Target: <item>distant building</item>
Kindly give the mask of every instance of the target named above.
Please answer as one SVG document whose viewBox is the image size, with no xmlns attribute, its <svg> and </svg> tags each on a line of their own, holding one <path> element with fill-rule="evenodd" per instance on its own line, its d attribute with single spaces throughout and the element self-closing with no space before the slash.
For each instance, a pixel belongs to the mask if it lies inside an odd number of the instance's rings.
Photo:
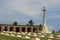
<svg viewBox="0 0 60 40">
<path fill-rule="evenodd" d="M 0 25 L 0 32 L 6 31 L 11 32 L 9 31 L 18 32 L 40 32 L 41 30 L 41 28 L 37 26 L 32 26 L 20 25 L 15 26 L 11 25 Z"/>
</svg>

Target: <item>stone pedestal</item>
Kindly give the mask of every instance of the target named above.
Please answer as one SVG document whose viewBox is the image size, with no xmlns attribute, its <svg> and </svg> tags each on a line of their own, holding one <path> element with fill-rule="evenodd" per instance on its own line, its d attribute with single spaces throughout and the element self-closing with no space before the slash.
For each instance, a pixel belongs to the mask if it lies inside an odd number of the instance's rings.
<svg viewBox="0 0 60 40">
<path fill-rule="evenodd" d="M 47 26 L 43 26 L 43 28 L 42 33 L 49 33 Z"/>
</svg>

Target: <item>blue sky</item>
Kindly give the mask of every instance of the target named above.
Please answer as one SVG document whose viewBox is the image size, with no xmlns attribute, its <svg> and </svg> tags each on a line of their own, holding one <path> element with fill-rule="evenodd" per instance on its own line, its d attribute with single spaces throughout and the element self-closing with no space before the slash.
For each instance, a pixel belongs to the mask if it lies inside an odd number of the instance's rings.
<svg viewBox="0 0 60 40">
<path fill-rule="evenodd" d="M 41 9 L 42 9 L 44 5 L 47 9 L 46 15 L 47 17 L 47 25 L 51 32 L 51 30 L 59 30 L 60 28 L 60 0 L 0 0 L 0 23 L 7 24 L 11 24 L 15 21 L 19 22 L 17 23 L 21 25 L 21 24 L 24 25 L 22 24 L 27 24 L 30 19 L 32 19 L 33 20 L 35 24 L 42 24 L 43 22 L 43 16 L 42 18 L 43 13 Z"/>
</svg>

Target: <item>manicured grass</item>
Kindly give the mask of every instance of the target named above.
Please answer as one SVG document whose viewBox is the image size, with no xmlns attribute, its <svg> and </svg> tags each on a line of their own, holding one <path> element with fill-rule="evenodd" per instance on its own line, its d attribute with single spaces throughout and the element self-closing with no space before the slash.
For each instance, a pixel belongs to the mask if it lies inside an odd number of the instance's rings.
<svg viewBox="0 0 60 40">
<path fill-rule="evenodd" d="M 18 37 L 7 36 L 5 35 L 0 34 L 0 40 L 32 40 L 30 39 L 26 39 Z M 56 37 L 57 34 L 53 34 L 54 36 L 55 37 L 51 40 L 57 40 Z M 46 38 L 39 37 L 41 40 L 45 40 L 47 38 L 45 37 Z M 32 36 L 29 37 L 34 38 Z M 39 36 L 39 35 L 38 34 L 38 36 Z"/>
<path fill-rule="evenodd" d="M 24 39 L 17 37 L 15 37 L 3 35 L 0 34 L 0 40 L 30 40 L 28 39 Z"/>
</svg>

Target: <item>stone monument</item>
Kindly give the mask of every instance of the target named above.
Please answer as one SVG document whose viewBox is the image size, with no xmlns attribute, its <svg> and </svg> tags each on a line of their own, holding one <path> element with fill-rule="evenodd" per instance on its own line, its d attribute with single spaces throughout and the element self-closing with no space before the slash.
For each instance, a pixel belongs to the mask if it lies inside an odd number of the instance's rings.
<svg viewBox="0 0 60 40">
<path fill-rule="evenodd" d="M 42 10 L 43 12 L 43 28 L 42 33 L 49 33 L 49 31 L 46 25 L 46 11 L 47 11 L 45 7 L 44 6 Z"/>
</svg>

